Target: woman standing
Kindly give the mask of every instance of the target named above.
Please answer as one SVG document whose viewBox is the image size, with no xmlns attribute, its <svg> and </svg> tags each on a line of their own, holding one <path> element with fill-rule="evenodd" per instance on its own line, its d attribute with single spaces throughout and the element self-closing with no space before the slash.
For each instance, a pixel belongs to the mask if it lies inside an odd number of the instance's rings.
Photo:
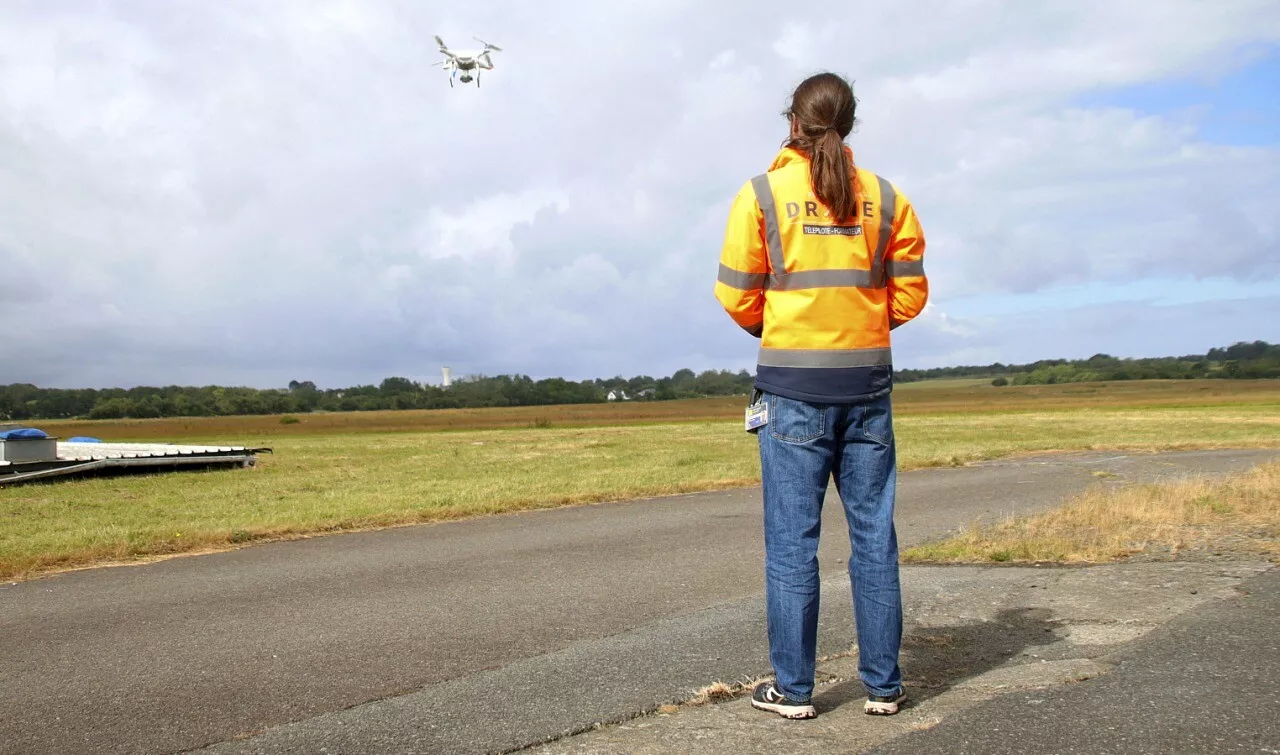
<svg viewBox="0 0 1280 755">
<path fill-rule="evenodd" d="M 894 511 L 896 462 L 890 395 L 893 380 L 889 331 L 919 315 L 928 299 L 928 283 L 923 271 L 924 236 L 911 204 L 890 182 L 854 164 L 852 151 L 844 142 L 855 122 L 855 99 L 849 83 L 832 72 L 809 77 L 797 87 L 785 112 L 791 132 L 767 172 L 745 183 L 732 203 L 715 289 L 717 299 L 740 327 L 761 339 L 752 407 L 748 409 L 748 427 L 757 434 L 762 468 L 768 637 L 775 680 L 756 687 L 752 705 L 793 719 L 816 716 L 812 703 L 819 604 L 818 542 L 824 494 L 833 476 L 845 509 L 851 548 L 849 568 L 859 651 L 859 673 L 869 696 L 863 708 L 867 714 L 894 715 L 905 698 L 899 663 L 902 617 Z"/>
</svg>

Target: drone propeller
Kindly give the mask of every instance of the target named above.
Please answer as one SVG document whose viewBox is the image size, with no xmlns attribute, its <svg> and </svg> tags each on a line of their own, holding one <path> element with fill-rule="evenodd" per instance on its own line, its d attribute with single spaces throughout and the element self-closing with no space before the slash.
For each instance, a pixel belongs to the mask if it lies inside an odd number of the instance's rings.
<svg viewBox="0 0 1280 755">
<path fill-rule="evenodd" d="M 480 42 L 488 48 L 497 51 L 502 51 L 502 48 L 487 42 L 477 37 L 472 37 Z"/>
</svg>

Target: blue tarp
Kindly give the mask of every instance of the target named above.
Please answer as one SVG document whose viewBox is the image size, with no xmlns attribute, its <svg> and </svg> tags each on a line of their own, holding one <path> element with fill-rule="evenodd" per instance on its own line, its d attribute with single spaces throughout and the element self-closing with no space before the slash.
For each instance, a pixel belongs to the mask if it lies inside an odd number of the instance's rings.
<svg viewBox="0 0 1280 755">
<path fill-rule="evenodd" d="M 76 436 L 76 437 L 69 438 L 67 442 L 86 443 L 98 443 L 102 442 L 99 439 L 90 437 Z"/>
<path fill-rule="evenodd" d="M 48 438 L 47 434 L 39 429 L 31 428 L 18 428 L 0 432 L 0 439 L 43 438 Z"/>
</svg>

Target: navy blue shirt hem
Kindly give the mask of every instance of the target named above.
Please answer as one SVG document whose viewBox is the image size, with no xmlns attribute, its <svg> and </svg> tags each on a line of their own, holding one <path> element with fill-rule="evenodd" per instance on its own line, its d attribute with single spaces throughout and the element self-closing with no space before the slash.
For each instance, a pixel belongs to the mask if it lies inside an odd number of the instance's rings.
<svg viewBox="0 0 1280 755">
<path fill-rule="evenodd" d="M 890 394 L 892 390 L 892 385 L 886 386 L 885 388 L 867 393 L 835 395 L 807 393 L 787 386 L 776 385 L 756 380 L 755 385 L 759 390 L 787 398 L 813 403 L 826 404 L 841 404 L 862 403 L 875 400 Z"/>
<path fill-rule="evenodd" d="M 848 368 L 801 368 L 779 367 L 757 365 L 755 384 L 758 389 L 788 398 L 814 403 L 843 404 L 858 403 L 876 400 L 891 393 L 893 370 L 889 365 Z"/>
</svg>

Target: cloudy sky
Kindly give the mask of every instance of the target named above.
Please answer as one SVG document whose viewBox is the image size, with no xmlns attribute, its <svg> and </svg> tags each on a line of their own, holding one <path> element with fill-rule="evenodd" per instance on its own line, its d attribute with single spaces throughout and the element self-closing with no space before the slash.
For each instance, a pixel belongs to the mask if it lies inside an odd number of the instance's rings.
<svg viewBox="0 0 1280 755">
<path fill-rule="evenodd" d="M 780 112 L 792 88 L 809 73 L 831 69 L 854 80 L 860 124 L 849 140 L 859 163 L 892 179 L 915 204 L 927 234 L 931 303 L 920 319 L 894 332 L 895 361 L 902 368 L 1110 354 L 1140 356 L 1194 353 L 1241 340 L 1280 340 L 1280 9 L 1275 0 L 1005 0 L 921 0 L 835 4 L 843 10 L 786 17 L 777 2 L 425 2 L 421 0 L 3 0 L 0 20 L 0 381 L 78 387 L 217 383 L 279 388 L 294 378 L 333 388 L 398 376 L 438 383 L 442 364 L 458 375 L 514 373 L 575 378 L 669 374 L 680 367 L 753 369 L 756 343 L 725 316 L 712 294 L 728 202 L 742 183 L 768 166 L 786 130 Z M 449 86 L 432 34 L 459 48 L 481 37 L 503 47 L 480 86 Z"/>
</svg>

